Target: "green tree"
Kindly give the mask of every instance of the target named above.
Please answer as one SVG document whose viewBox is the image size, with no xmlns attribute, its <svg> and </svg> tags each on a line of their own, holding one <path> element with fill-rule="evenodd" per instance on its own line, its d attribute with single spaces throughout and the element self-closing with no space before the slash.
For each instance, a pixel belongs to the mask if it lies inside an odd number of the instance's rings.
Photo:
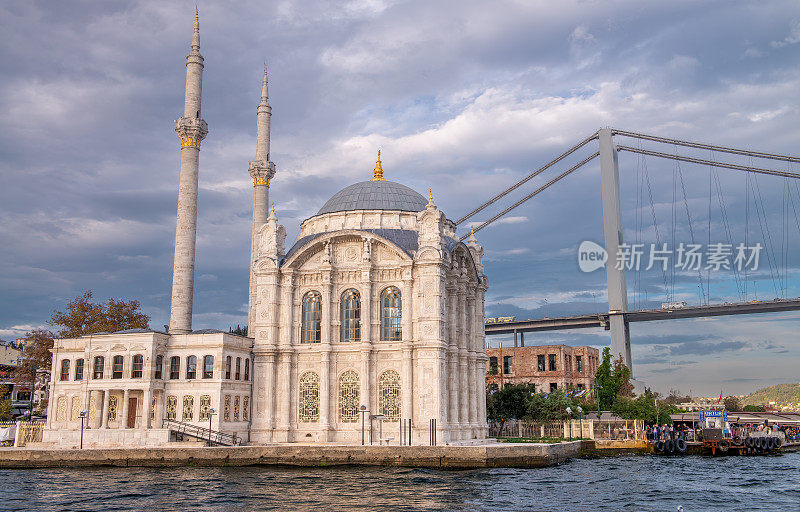
<svg viewBox="0 0 800 512">
<path fill-rule="evenodd" d="M 487 419 L 498 424 L 500 435 L 502 434 L 505 423 L 511 419 L 519 420 L 527 415 L 528 407 L 531 399 L 531 395 L 535 393 L 535 387 L 531 384 L 524 383 L 522 384 L 506 384 L 502 389 L 492 392 L 487 392 Z"/>
<path fill-rule="evenodd" d="M 765 410 L 766 409 L 762 406 L 752 405 L 745 405 L 742 409 L 743 412 L 764 412 Z"/>
<path fill-rule="evenodd" d="M 0 385 L 0 421 L 9 421 L 13 419 L 11 414 L 12 410 L 12 405 L 10 397 L 10 388 L 6 385 Z"/>
<path fill-rule="evenodd" d="M 724 398 L 723 402 L 726 410 L 730 412 L 738 411 L 742 411 L 742 406 L 740 401 L 737 397 L 733 396 L 729 396 Z"/>
<path fill-rule="evenodd" d="M 527 411 L 526 419 L 536 422 L 552 422 L 564 420 L 568 417 L 567 406 L 573 410 L 573 414 L 577 414 L 578 401 L 572 397 L 568 397 L 563 389 L 559 389 L 546 394 L 542 393 L 535 393 L 530 399 Z"/>
<path fill-rule="evenodd" d="M 618 397 L 629 397 L 633 396 L 633 387 L 630 381 L 631 372 L 622 362 L 620 357 L 613 364 L 609 347 L 605 347 L 603 351 L 602 361 L 597 370 L 596 377 L 599 388 L 595 390 L 599 397 L 600 408 L 603 410 L 611 410 Z"/>
</svg>

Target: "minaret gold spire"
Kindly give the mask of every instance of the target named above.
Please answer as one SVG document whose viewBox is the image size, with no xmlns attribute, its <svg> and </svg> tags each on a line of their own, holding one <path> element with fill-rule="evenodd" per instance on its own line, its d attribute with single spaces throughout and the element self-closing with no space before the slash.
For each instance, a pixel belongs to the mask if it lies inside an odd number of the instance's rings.
<svg viewBox="0 0 800 512">
<path fill-rule="evenodd" d="M 197 7 L 196 8 L 195 18 L 194 25 L 194 31 L 193 35 L 191 48 L 194 50 L 199 50 L 200 46 L 199 35 L 199 11 Z"/>
<path fill-rule="evenodd" d="M 380 156 L 382 151 L 378 150 L 378 158 L 375 165 L 374 170 L 374 175 L 371 181 L 386 181 L 383 177 L 383 171 Z"/>
</svg>

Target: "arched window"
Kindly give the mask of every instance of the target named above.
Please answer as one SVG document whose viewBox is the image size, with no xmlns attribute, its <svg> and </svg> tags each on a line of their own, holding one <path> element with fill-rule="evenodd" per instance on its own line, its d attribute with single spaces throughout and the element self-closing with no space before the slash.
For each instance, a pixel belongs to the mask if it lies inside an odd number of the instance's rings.
<svg viewBox="0 0 800 512">
<path fill-rule="evenodd" d="M 81 380 L 83 379 L 84 367 L 84 358 L 80 358 L 76 360 L 75 371 L 75 380 Z"/>
<path fill-rule="evenodd" d="M 359 414 L 360 387 L 358 374 L 352 370 L 348 370 L 341 375 L 339 381 L 339 421 L 343 423 L 357 423 Z"/>
<path fill-rule="evenodd" d="M 241 361 L 241 357 L 237 357 L 236 359 L 235 374 L 235 380 L 240 380 Z"/>
<path fill-rule="evenodd" d="M 213 379 L 213 373 L 214 359 L 213 355 L 206 355 L 203 359 L 203 379 Z"/>
<path fill-rule="evenodd" d="M 143 355 L 138 354 L 134 355 L 132 365 L 132 371 L 131 378 L 142 378 L 143 374 Z"/>
<path fill-rule="evenodd" d="M 244 373 L 244 379 L 245 381 L 249 381 L 250 375 L 250 371 L 249 358 L 245 358 Z"/>
<path fill-rule="evenodd" d="M 170 360 L 170 380 L 180 379 L 180 356 L 172 356 Z"/>
<path fill-rule="evenodd" d="M 381 340 L 386 341 L 400 341 L 402 338 L 402 302 L 400 290 L 395 287 L 389 287 L 382 292 L 380 300 L 381 306 Z"/>
<path fill-rule="evenodd" d="M 231 356 L 227 356 L 226 358 L 225 367 L 225 379 L 230 379 L 231 377 L 231 366 L 232 360 Z"/>
<path fill-rule="evenodd" d="M 186 375 L 186 379 L 195 379 L 197 371 L 197 357 L 193 355 L 187 357 Z"/>
<path fill-rule="evenodd" d="M 304 295 L 302 303 L 302 328 L 301 343 L 319 343 L 321 334 L 321 296 L 319 292 L 311 291 Z"/>
<path fill-rule="evenodd" d="M 163 356 L 161 355 L 157 355 L 156 357 L 154 377 L 156 379 L 162 379 L 163 371 Z"/>
<path fill-rule="evenodd" d="M 94 358 L 93 375 L 93 379 L 103 379 L 104 369 L 104 356 L 97 356 Z"/>
<path fill-rule="evenodd" d="M 124 360 L 122 355 L 117 355 L 113 357 L 112 364 L 113 362 L 112 369 L 112 379 L 122 379 L 123 375 L 123 370 Z"/>
<path fill-rule="evenodd" d="M 68 381 L 69 379 L 70 365 L 70 361 L 69 359 L 65 359 L 61 361 L 61 369 L 60 380 L 63 381 Z"/>
<path fill-rule="evenodd" d="M 379 376 L 379 405 L 378 412 L 386 417 L 386 421 L 399 421 L 401 413 L 400 377 L 398 372 L 394 370 L 386 370 Z"/>
<path fill-rule="evenodd" d="M 349 289 L 342 294 L 341 301 L 341 331 L 340 342 L 360 342 L 360 296 L 358 291 L 353 289 Z"/>
<path fill-rule="evenodd" d="M 306 423 L 318 422 L 319 418 L 320 398 L 320 380 L 318 375 L 314 372 L 309 371 L 302 374 L 299 381 L 299 422 Z"/>
</svg>

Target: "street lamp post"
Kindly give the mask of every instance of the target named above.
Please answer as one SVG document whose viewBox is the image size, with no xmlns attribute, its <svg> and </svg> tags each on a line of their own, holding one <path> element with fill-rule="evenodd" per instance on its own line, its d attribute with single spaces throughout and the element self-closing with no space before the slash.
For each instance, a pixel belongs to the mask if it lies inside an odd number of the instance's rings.
<svg viewBox="0 0 800 512">
<path fill-rule="evenodd" d="M 569 406 L 568 408 L 567 406 L 566 411 L 568 413 L 569 429 L 569 439 L 571 442 L 572 438 L 572 429 L 571 418 L 572 410 Z"/>
<path fill-rule="evenodd" d="M 361 427 L 361 444 L 365 446 L 365 415 L 368 411 L 366 405 L 362 405 L 360 408 L 362 426 Z"/>
<path fill-rule="evenodd" d="M 582 415 L 583 411 L 581 407 L 582 406 L 577 406 L 577 411 L 579 418 L 579 427 L 580 431 L 579 438 L 583 439 L 582 438 L 583 436 L 582 425 Z"/>
<path fill-rule="evenodd" d="M 212 434 L 212 420 L 213 416 L 216 412 L 214 408 L 211 408 L 208 415 L 209 419 L 209 430 L 208 447 L 212 446 L 212 440 L 211 442 Z"/>
<path fill-rule="evenodd" d="M 82 410 L 79 415 L 81 420 L 81 426 L 80 445 L 80 449 L 84 448 L 83 447 L 83 443 L 84 423 L 88 413 L 86 410 Z"/>
</svg>

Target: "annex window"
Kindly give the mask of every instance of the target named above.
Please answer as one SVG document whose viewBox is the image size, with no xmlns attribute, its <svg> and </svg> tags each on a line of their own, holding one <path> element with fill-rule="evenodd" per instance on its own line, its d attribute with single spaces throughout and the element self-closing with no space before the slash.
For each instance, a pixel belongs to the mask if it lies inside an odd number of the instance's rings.
<svg viewBox="0 0 800 512">
<path fill-rule="evenodd" d="M 379 376 L 379 387 L 378 391 L 379 405 L 378 412 L 386 417 L 386 421 L 399 421 L 401 416 L 401 396 L 400 377 L 398 372 L 394 370 L 386 370 Z"/>
<path fill-rule="evenodd" d="M 199 405 L 200 407 L 198 419 L 200 421 L 209 421 L 211 418 L 211 395 L 201 395 Z"/>
<path fill-rule="evenodd" d="M 382 292 L 380 301 L 381 305 L 381 340 L 386 341 L 400 341 L 402 338 L 402 302 L 400 290 L 395 287 L 389 287 Z"/>
<path fill-rule="evenodd" d="M 506 374 L 512 374 L 513 372 L 513 360 L 512 356 L 504 356 L 503 359 L 503 373 Z"/>
<path fill-rule="evenodd" d="M 304 372 L 300 378 L 299 383 L 300 388 L 299 393 L 299 407 L 298 416 L 299 422 L 306 423 L 311 423 L 319 421 L 320 395 L 320 380 L 318 375 L 314 372 Z"/>
<path fill-rule="evenodd" d="M 123 372 L 124 360 L 122 355 L 118 355 L 113 357 L 112 364 L 113 362 L 112 369 L 112 379 L 123 379 Z"/>
<path fill-rule="evenodd" d="M 203 359 L 203 379 L 213 379 L 213 373 L 214 359 L 213 355 L 206 355 Z"/>
<path fill-rule="evenodd" d="M 183 399 L 183 403 L 182 420 L 185 421 L 193 421 L 193 415 L 194 401 L 193 396 L 189 395 L 185 395 Z"/>
<path fill-rule="evenodd" d="M 576 370 L 579 374 L 583 372 L 583 361 L 582 356 L 575 356 L 575 364 Z"/>
<path fill-rule="evenodd" d="M 187 357 L 186 366 L 186 379 L 195 379 L 197 371 L 197 357 L 193 355 Z"/>
<path fill-rule="evenodd" d="M 69 379 L 70 365 L 70 361 L 69 359 L 65 359 L 61 361 L 61 365 L 60 380 L 63 381 L 68 381 Z"/>
<path fill-rule="evenodd" d="M 76 360 L 75 371 L 75 380 L 83 380 L 84 368 L 84 358 L 80 358 Z"/>
<path fill-rule="evenodd" d="M 166 419 L 175 421 L 177 417 L 177 398 L 174 394 L 167 397 L 166 412 Z"/>
<path fill-rule="evenodd" d="M 341 303 L 341 329 L 340 342 L 360 342 L 360 297 L 359 292 L 353 289 L 349 289 L 342 294 Z"/>
<path fill-rule="evenodd" d="M 492 356 L 489 358 L 489 362 L 490 374 L 494 374 L 493 375 L 498 373 L 498 359 L 496 356 Z"/>
<path fill-rule="evenodd" d="M 231 364 L 232 360 L 231 356 L 227 356 L 225 362 L 225 379 L 230 379 L 231 377 Z"/>
<path fill-rule="evenodd" d="M 93 379 L 103 379 L 104 369 L 104 356 L 97 356 L 94 358 L 93 375 Z"/>
<path fill-rule="evenodd" d="M 301 343 L 319 343 L 321 339 L 321 296 L 319 292 L 315 291 L 310 291 L 304 295 L 302 305 L 302 328 Z"/>
<path fill-rule="evenodd" d="M 133 357 L 132 369 L 132 373 L 131 378 L 142 378 L 143 374 L 143 355 L 138 354 Z"/>
<path fill-rule="evenodd" d="M 538 355 L 537 358 L 537 371 L 542 372 L 546 371 L 545 355 Z"/>
<path fill-rule="evenodd" d="M 108 421 L 116 421 L 117 417 L 118 406 L 119 398 L 115 395 L 109 395 L 108 417 Z"/>
<path fill-rule="evenodd" d="M 162 355 L 158 355 L 157 357 L 156 355 L 155 365 L 154 378 L 159 380 L 162 379 L 163 371 L 163 357 Z"/>
<path fill-rule="evenodd" d="M 244 365 L 244 379 L 245 381 L 249 381 L 250 377 L 250 369 L 249 358 L 245 358 Z"/>
<path fill-rule="evenodd" d="M 582 390 L 586 389 L 585 388 L 584 384 L 577 384 L 577 389 Z"/>
<path fill-rule="evenodd" d="M 548 370 L 551 371 L 556 371 L 557 369 L 556 359 L 556 355 L 554 354 L 549 354 L 548 357 Z"/>
<path fill-rule="evenodd" d="M 241 360 L 240 356 L 236 358 L 235 373 L 235 380 L 240 380 Z"/>
<path fill-rule="evenodd" d="M 170 360 L 170 380 L 180 379 L 180 356 L 172 356 Z"/>
<path fill-rule="evenodd" d="M 339 377 L 339 398 L 338 403 L 339 407 L 339 421 L 343 423 L 355 423 L 358 421 L 359 411 L 360 387 L 359 376 L 354 370 L 347 370 Z"/>
</svg>

